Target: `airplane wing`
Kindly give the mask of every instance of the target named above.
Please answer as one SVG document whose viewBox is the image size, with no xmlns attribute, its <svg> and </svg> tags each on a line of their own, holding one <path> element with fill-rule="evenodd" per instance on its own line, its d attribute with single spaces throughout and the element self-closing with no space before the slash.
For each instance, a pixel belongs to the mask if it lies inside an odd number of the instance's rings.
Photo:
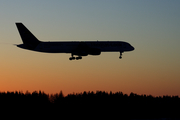
<svg viewBox="0 0 180 120">
<path fill-rule="evenodd" d="M 71 53 L 74 55 L 83 56 L 87 56 L 88 54 L 91 55 L 100 55 L 101 54 L 101 50 L 100 50 L 96 48 L 92 48 L 88 46 L 85 42 L 80 42 L 76 49 Z"/>
</svg>

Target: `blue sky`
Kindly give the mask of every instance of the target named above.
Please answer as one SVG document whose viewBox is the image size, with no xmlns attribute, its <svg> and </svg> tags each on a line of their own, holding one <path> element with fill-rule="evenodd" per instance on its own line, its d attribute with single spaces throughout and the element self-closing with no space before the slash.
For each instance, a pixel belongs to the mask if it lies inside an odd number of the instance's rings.
<svg viewBox="0 0 180 120">
<path fill-rule="evenodd" d="M 72 92 L 78 92 L 88 90 L 122 91 L 127 93 L 132 92 L 136 92 L 140 94 L 146 93 L 156 95 L 168 94 L 172 95 L 176 94 L 180 94 L 177 89 L 180 84 L 179 80 L 180 60 L 179 48 L 180 40 L 180 27 L 179 0 L 94 0 L 89 1 L 81 0 L 42 0 L 44 1 L 36 0 L 7 0 L 9 1 L 2 0 L 0 3 L 0 14 L 1 18 L 0 27 L 0 54 L 2 55 L 1 62 L 2 67 L 1 71 L 3 75 L 0 82 L 4 86 L 8 86 L 8 84 L 12 82 L 11 87 L 3 88 L 2 91 L 12 90 L 27 90 L 31 91 L 40 89 L 46 92 L 60 92 L 57 90 L 61 89 L 67 93 Z M 103 53 L 99 57 L 88 56 L 80 61 L 72 63 L 70 63 L 68 59 L 70 55 L 66 54 L 55 54 L 55 55 L 39 53 L 22 50 L 10 44 L 21 44 L 22 42 L 14 22 L 22 22 L 38 39 L 46 41 L 73 41 L 89 41 L 98 40 L 105 41 L 118 40 L 128 42 L 135 47 L 135 51 L 123 54 L 123 59 L 119 61 L 119 53 Z M 14 74 L 14 77 L 7 77 L 8 74 Z M 14 84 L 12 80 L 20 78 Z M 33 88 L 29 87 L 29 84 L 37 86 Z M 24 77 L 20 77 L 24 70 Z M 47 78 L 43 83 L 41 79 Z M 87 87 L 82 87 L 81 82 L 82 84 Z M 26 82 L 22 80 L 27 79 Z"/>
</svg>

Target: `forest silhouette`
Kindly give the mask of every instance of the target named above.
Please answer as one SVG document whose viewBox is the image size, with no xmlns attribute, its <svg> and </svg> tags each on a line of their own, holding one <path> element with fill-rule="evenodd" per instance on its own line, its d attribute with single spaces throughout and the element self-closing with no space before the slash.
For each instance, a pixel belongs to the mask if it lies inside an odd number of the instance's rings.
<svg viewBox="0 0 180 120">
<path fill-rule="evenodd" d="M 180 98 L 177 96 L 164 96 L 154 97 L 151 95 L 138 95 L 132 92 L 128 95 L 121 92 L 112 93 L 112 92 L 107 93 L 103 91 L 89 92 L 84 91 L 83 93 L 77 93 L 69 94 L 66 96 L 63 95 L 62 91 L 56 94 L 52 94 L 50 95 L 45 93 L 41 91 L 35 91 L 31 93 L 27 91 L 25 93 L 16 91 L 14 92 L 0 92 L 0 99 L 1 109 L 9 111 L 19 112 L 25 114 L 38 115 L 42 117 L 52 116 L 61 118 L 62 116 L 66 115 L 66 118 L 80 116 L 78 117 L 87 116 L 84 118 L 94 117 L 105 118 L 109 117 L 109 118 L 130 119 L 137 119 L 172 118 L 179 118 L 180 109 L 179 111 L 180 105 Z"/>
</svg>

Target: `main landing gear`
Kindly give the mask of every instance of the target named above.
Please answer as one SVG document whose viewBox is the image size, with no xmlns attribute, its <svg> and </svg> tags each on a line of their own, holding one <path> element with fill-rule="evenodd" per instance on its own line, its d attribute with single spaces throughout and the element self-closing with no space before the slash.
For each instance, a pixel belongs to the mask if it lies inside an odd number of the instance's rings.
<svg viewBox="0 0 180 120">
<path fill-rule="evenodd" d="M 119 59 L 122 59 L 122 53 L 124 52 L 120 52 L 120 56 Z"/>
<path fill-rule="evenodd" d="M 83 58 L 81 56 L 75 57 L 74 58 L 72 54 L 72 57 L 69 58 L 69 60 L 76 60 L 74 59 L 78 60 Z"/>
</svg>

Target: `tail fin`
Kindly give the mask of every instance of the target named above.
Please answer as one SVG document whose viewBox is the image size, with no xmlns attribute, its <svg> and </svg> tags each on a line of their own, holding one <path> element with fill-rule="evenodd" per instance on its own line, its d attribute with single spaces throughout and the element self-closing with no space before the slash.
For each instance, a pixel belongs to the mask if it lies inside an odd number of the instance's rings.
<svg viewBox="0 0 180 120">
<path fill-rule="evenodd" d="M 26 27 L 21 23 L 16 23 L 16 25 L 20 35 L 23 42 L 26 46 L 33 47 L 33 48 L 37 46 L 40 42 Z"/>
</svg>

